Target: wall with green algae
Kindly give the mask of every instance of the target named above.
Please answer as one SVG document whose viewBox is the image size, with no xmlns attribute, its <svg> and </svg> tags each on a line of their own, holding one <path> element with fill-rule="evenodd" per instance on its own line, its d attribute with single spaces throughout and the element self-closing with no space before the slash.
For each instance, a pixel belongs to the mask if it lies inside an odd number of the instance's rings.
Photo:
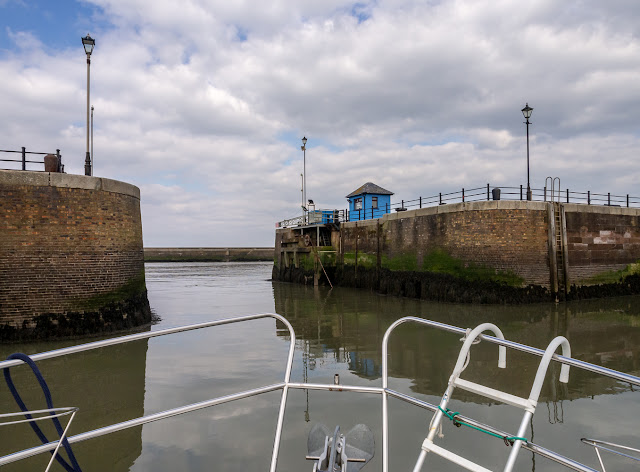
<svg viewBox="0 0 640 472">
<path fill-rule="evenodd" d="M 26 340 L 89 336 L 130 329 L 137 327 L 148 325 L 152 322 L 153 317 L 147 296 L 144 271 L 140 275 L 118 289 L 86 299 L 77 299 L 68 310 L 63 313 L 45 313 L 36 315 L 24 320 L 21 327 L 7 323 L 0 325 L 0 342 L 21 342 Z"/>
<path fill-rule="evenodd" d="M 146 324 L 151 318 L 144 282 L 144 268 L 139 189 L 133 185 L 103 178 L 57 173 L 21 171 L 0 171 L 0 330 L 7 335 L 2 339 L 10 339 L 16 331 L 23 331 L 18 335 L 26 340 L 29 335 L 43 338 L 77 334 L 68 320 L 78 321 L 77 332 L 85 332 L 90 327 L 95 328 L 94 334 L 117 325 Z"/>
<path fill-rule="evenodd" d="M 640 254 L 640 209 L 536 202 L 498 201 L 454 204 L 390 214 L 380 219 L 341 224 L 339 243 L 333 243 L 340 248 L 332 283 L 373 289 L 385 293 L 450 301 L 470 301 L 484 303 L 514 303 L 556 300 L 556 294 L 551 293 L 555 257 L 553 244 L 554 212 L 560 208 L 566 212 L 569 294 L 557 294 L 562 299 L 606 296 L 639 292 L 637 266 Z M 274 266 L 274 279 L 280 271 Z"/>
</svg>

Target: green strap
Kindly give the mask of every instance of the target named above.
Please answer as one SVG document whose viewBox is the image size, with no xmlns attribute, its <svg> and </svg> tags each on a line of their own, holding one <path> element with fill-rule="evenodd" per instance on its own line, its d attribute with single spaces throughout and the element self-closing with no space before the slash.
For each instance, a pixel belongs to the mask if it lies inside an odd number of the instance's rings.
<svg viewBox="0 0 640 472">
<path fill-rule="evenodd" d="M 470 428 L 484 433 L 494 437 L 502 439 L 508 445 L 513 445 L 513 442 L 519 440 L 519 441 L 528 442 L 527 438 L 514 436 L 503 436 L 485 429 L 472 425 L 461 420 L 455 417 L 460 414 L 457 412 L 452 412 L 449 408 L 444 409 L 438 406 L 438 408 L 447 418 L 451 420 L 454 425 L 458 427 L 462 425 L 466 426 Z"/>
</svg>

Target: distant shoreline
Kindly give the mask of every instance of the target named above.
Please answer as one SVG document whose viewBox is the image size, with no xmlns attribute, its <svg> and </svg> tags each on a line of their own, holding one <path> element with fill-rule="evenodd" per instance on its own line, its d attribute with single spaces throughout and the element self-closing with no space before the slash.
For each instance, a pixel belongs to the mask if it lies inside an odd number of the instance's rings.
<svg viewBox="0 0 640 472">
<path fill-rule="evenodd" d="M 245 248 L 241 247 L 207 248 L 200 247 L 198 248 L 144 248 L 144 262 L 210 262 L 265 261 L 273 261 L 274 257 L 274 247 L 257 247 Z"/>
</svg>

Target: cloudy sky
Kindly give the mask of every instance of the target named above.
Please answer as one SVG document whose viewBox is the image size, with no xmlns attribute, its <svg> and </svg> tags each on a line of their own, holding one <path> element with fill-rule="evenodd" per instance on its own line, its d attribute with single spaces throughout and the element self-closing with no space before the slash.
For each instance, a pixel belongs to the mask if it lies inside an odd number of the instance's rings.
<svg viewBox="0 0 640 472">
<path fill-rule="evenodd" d="M 369 180 L 396 193 L 392 202 L 474 187 L 526 185 L 526 132 L 521 111 L 526 102 L 534 108 L 531 129 L 531 187 L 543 188 L 546 176 L 561 177 L 562 189 L 640 196 L 640 136 L 638 132 L 640 97 L 640 3 L 630 0 L 363 0 L 270 0 L 0 0 L 0 101 L 1 106 L 0 149 L 61 150 L 67 173 L 84 174 L 86 101 L 86 62 L 80 38 L 88 33 L 97 40 L 91 63 L 91 102 L 95 108 L 94 133 L 95 175 L 129 182 L 141 188 L 144 246 L 272 246 L 275 222 L 300 214 L 301 137 L 307 136 L 307 196 L 323 208 L 346 208 L 346 195 Z"/>
</svg>

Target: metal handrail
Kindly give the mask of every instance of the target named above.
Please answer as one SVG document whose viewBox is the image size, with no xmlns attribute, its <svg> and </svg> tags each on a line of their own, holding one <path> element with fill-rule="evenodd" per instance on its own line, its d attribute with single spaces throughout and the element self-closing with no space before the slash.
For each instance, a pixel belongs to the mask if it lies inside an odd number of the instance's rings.
<svg viewBox="0 0 640 472">
<path fill-rule="evenodd" d="M 404 210 L 425 208 L 452 203 L 460 203 L 492 200 L 491 188 L 501 190 L 500 200 L 526 201 L 526 189 L 521 184 L 519 187 L 499 186 L 492 187 L 488 182 L 485 187 L 463 188 L 458 191 L 440 193 L 435 195 L 381 205 L 379 208 L 368 208 L 357 210 L 316 210 L 328 212 L 335 211 L 339 216 L 334 223 L 380 218 L 387 214 L 399 209 Z M 560 190 L 560 179 L 547 177 L 544 187 L 539 189 L 532 188 L 532 201 L 570 203 L 591 205 L 595 204 L 607 206 L 634 207 L 640 207 L 640 197 L 625 195 L 614 195 L 610 193 L 599 193 L 572 191 L 568 189 Z M 302 215 L 276 223 L 276 228 L 282 228 L 308 225 L 309 221 Z M 547 188 L 547 182 L 551 182 L 551 188 Z M 312 224 L 321 224 L 320 221 Z"/>
<path fill-rule="evenodd" d="M 49 471 L 56 457 L 61 446 L 65 440 L 68 431 L 78 411 L 78 407 L 61 407 L 48 409 L 24 411 L 15 413 L 0 414 L 0 418 L 9 418 L 19 416 L 36 415 L 45 413 L 49 413 L 47 416 L 33 417 L 23 420 L 8 421 L 0 423 L 0 426 L 5 426 L 30 422 L 47 420 L 64 416 L 71 415 L 67 424 L 57 442 L 52 442 L 56 445 L 46 468 L 45 472 Z"/>
<path fill-rule="evenodd" d="M 192 404 L 158 413 L 141 417 L 76 435 L 68 438 L 69 443 L 74 443 L 101 436 L 126 429 L 223 403 L 280 389 L 283 390 L 275 436 L 270 472 L 275 472 L 287 397 L 295 345 L 295 333 L 290 323 L 282 315 L 265 313 L 225 319 L 150 332 L 139 333 L 46 352 L 30 356 L 33 361 L 48 359 L 143 339 L 210 327 L 217 326 L 270 317 L 282 322 L 289 330 L 290 342 L 284 378 L 284 382 L 210 400 Z M 0 458 L 0 466 L 55 449 L 57 441 L 14 453 Z M 11 367 L 22 364 L 22 360 L 8 360 L 0 362 L 0 369 Z"/>
<path fill-rule="evenodd" d="M 261 387 L 192 404 L 133 419 L 75 435 L 68 438 L 69 443 L 76 443 L 133 427 L 213 406 L 281 389 L 282 393 L 273 447 L 270 472 L 275 472 L 276 468 L 286 405 L 289 388 L 300 389 L 365 393 L 382 395 L 383 443 L 383 471 L 388 472 L 388 397 L 393 397 L 415 406 L 434 412 L 438 410 L 437 406 L 394 390 L 388 387 L 388 343 L 391 333 L 401 324 L 413 322 L 460 335 L 466 335 L 465 329 L 417 317 L 405 317 L 395 321 L 385 332 L 382 343 L 382 387 L 371 387 L 329 384 L 291 382 L 290 377 L 292 368 L 295 342 L 295 333 L 290 323 L 282 315 L 266 313 L 225 319 L 150 332 L 134 334 L 46 352 L 31 356 L 31 360 L 38 361 L 149 338 L 193 330 L 265 318 L 273 318 L 281 322 L 287 327 L 290 337 L 289 349 L 283 382 Z M 640 377 L 620 372 L 561 355 L 553 354 L 552 360 L 638 386 L 640 386 Z M 520 447 L 559 463 L 569 469 L 582 472 L 599 472 L 594 469 L 534 443 L 526 442 Z M 58 441 L 14 453 L 0 458 L 0 466 L 55 449 Z M 488 335 L 480 334 L 479 339 L 513 349 L 542 357 L 546 351 Z M 511 434 L 459 414 L 460 419 L 467 423 L 503 436 Z M 17 366 L 24 363 L 20 360 L 8 360 L 0 362 L 0 369 Z"/>
<path fill-rule="evenodd" d="M 44 164 L 44 161 L 28 160 L 26 159 L 27 154 L 38 155 L 55 155 L 58 160 L 58 172 L 64 172 L 64 166 L 62 163 L 62 157 L 60 153 L 60 149 L 56 149 L 56 153 L 40 152 L 26 151 L 26 147 L 22 147 L 20 151 L 10 150 L 0 150 L 0 153 L 18 153 L 22 155 L 21 159 L 0 159 L 0 162 L 12 162 L 21 163 L 21 170 L 26 171 L 26 163 Z M 7 170 L 15 170 L 13 169 L 4 169 Z"/>
<path fill-rule="evenodd" d="M 613 454 L 638 462 L 640 462 L 640 457 L 636 456 L 632 456 L 624 453 L 617 449 L 620 449 L 640 453 L 640 449 L 600 440 L 586 438 L 582 438 L 581 441 L 585 444 L 593 446 L 594 448 L 600 464 L 602 468 L 602 472 L 606 472 L 602 458 L 600 454 L 600 450 L 606 451 Z"/>
</svg>

